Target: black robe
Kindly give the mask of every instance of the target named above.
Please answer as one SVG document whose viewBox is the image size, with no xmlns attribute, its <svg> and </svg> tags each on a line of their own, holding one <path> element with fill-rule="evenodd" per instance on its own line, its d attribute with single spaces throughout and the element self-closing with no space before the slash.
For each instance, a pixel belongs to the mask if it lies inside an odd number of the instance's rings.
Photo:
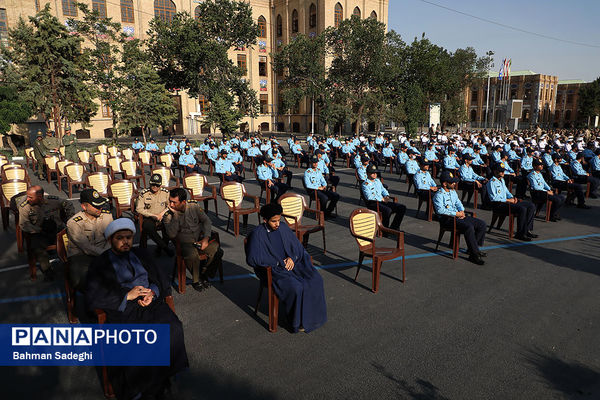
<svg viewBox="0 0 600 400">
<path fill-rule="evenodd" d="M 327 318 L 325 297 L 322 278 L 311 262 L 310 257 L 291 229 L 282 220 L 278 230 L 269 232 L 265 224 L 261 225 L 254 229 L 248 237 L 246 248 L 246 260 L 249 265 L 254 268 L 259 279 L 266 280 L 266 275 L 263 267 L 272 266 L 273 286 L 275 292 L 284 305 L 286 314 L 291 322 L 293 331 L 297 332 L 301 326 L 308 332 L 318 328 L 326 322 Z M 289 256 L 294 262 L 294 268 L 290 271 L 285 270 L 283 260 Z"/>
<path fill-rule="evenodd" d="M 147 323 L 170 324 L 170 366 L 133 366 L 107 367 L 109 379 L 118 399 L 128 399 L 139 393 L 151 393 L 160 390 L 170 376 L 189 366 L 184 340 L 182 323 L 175 314 L 165 302 L 165 297 L 170 295 L 170 287 L 166 278 L 142 249 L 135 248 L 131 250 L 139 259 L 142 265 L 147 271 L 149 284 L 155 284 L 160 292 L 148 307 L 141 307 L 136 300 L 127 301 L 127 305 L 122 313 L 118 309 L 129 289 L 121 286 L 109 257 L 110 249 L 94 258 L 88 270 L 85 292 L 86 306 L 92 310 L 97 308 L 105 311 L 107 318 L 107 323 Z"/>
</svg>

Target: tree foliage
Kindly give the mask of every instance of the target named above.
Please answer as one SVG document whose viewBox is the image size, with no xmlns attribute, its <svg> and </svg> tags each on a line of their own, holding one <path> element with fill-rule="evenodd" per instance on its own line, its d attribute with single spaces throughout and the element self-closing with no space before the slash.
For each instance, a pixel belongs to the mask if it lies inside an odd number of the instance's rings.
<svg viewBox="0 0 600 400">
<path fill-rule="evenodd" d="M 580 115 L 585 118 L 591 117 L 593 118 L 598 115 L 600 115 L 600 78 L 597 78 L 596 80 L 588 84 L 582 85 L 579 90 L 578 110 Z"/>
</svg>

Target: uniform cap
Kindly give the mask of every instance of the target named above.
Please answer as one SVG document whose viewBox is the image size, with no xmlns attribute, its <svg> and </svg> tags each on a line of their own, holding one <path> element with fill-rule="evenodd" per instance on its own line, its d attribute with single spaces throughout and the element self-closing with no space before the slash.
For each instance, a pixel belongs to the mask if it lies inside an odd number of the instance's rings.
<svg viewBox="0 0 600 400">
<path fill-rule="evenodd" d="M 184 149 L 184 151 L 189 151 L 190 149 L 190 147 L 189 146 L 185 146 Z"/>
<path fill-rule="evenodd" d="M 506 171 L 505 166 L 506 165 L 502 162 L 498 163 L 496 163 L 493 167 L 493 171 L 498 172 L 502 172 Z"/>
<path fill-rule="evenodd" d="M 162 183 L 162 177 L 161 175 L 156 173 L 157 174 L 152 174 L 151 178 L 150 179 L 150 185 L 156 185 L 160 186 Z"/>
<path fill-rule="evenodd" d="M 362 155 L 361 158 L 361 162 L 364 162 L 362 163 L 369 161 L 370 159 L 370 157 L 366 155 Z"/>
<path fill-rule="evenodd" d="M 452 172 L 448 171 L 444 171 L 441 173 L 440 180 L 441 182 L 454 183 L 459 181 L 458 177 L 455 176 Z"/>
<path fill-rule="evenodd" d="M 468 153 L 463 156 L 463 160 L 474 160 L 474 157 L 470 154 Z"/>
<path fill-rule="evenodd" d="M 318 163 L 319 161 L 317 157 L 316 156 L 312 156 L 310 160 L 311 163 Z"/>
<path fill-rule="evenodd" d="M 371 175 L 369 174 L 377 173 L 377 167 L 375 165 L 371 164 L 366 168 L 366 170 L 367 174 Z"/>
<path fill-rule="evenodd" d="M 100 196 L 97 190 L 90 188 L 88 188 L 83 190 L 80 194 L 80 203 L 88 203 L 97 208 L 105 205 L 109 201 L 105 198 Z"/>
<path fill-rule="evenodd" d="M 220 154 L 228 154 L 228 151 L 226 149 L 222 149 L 220 152 Z"/>
<path fill-rule="evenodd" d="M 543 164 L 542 160 L 541 160 L 537 158 L 535 158 L 532 163 L 534 167 L 541 166 L 539 165 L 543 165 Z"/>
<path fill-rule="evenodd" d="M 135 234 L 136 230 L 135 226 L 132 220 L 127 218 L 120 218 L 111 222 L 107 227 L 104 233 L 105 238 L 108 239 L 115 233 L 122 230 L 128 230 Z"/>
</svg>

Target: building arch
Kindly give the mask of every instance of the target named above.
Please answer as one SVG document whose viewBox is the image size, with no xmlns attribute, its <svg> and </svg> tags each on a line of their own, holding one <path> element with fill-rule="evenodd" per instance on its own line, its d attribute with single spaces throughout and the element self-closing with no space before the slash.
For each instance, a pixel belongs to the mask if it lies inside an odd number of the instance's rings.
<svg viewBox="0 0 600 400">
<path fill-rule="evenodd" d="M 309 27 L 311 28 L 315 28 L 317 25 L 317 9 L 315 4 L 313 3 L 312 2 L 309 8 Z"/>
<path fill-rule="evenodd" d="M 259 36 L 261 38 L 266 38 L 267 36 L 267 25 L 266 20 L 262 15 L 258 18 Z"/>
<path fill-rule="evenodd" d="M 343 19 L 343 7 L 339 2 L 335 4 L 334 11 L 334 25 L 337 29 L 341 23 Z"/>
<path fill-rule="evenodd" d="M 361 11 L 359 7 L 357 6 L 356 6 L 353 11 L 353 15 L 358 17 L 361 18 Z"/>
<path fill-rule="evenodd" d="M 376 12 L 373 10 L 370 15 L 370 18 L 377 20 L 378 17 Z"/>
<path fill-rule="evenodd" d="M 291 29 L 292 33 L 296 33 L 299 31 L 298 12 L 295 8 L 292 12 L 291 17 Z"/>
<path fill-rule="evenodd" d="M 170 0 L 154 0 L 154 11 L 155 17 L 160 19 L 166 22 L 171 22 L 173 18 L 177 12 L 176 6 L 174 2 Z"/>
<path fill-rule="evenodd" d="M 278 37 L 281 37 L 283 34 L 283 26 L 282 17 L 279 13 L 276 18 L 276 33 Z"/>
</svg>

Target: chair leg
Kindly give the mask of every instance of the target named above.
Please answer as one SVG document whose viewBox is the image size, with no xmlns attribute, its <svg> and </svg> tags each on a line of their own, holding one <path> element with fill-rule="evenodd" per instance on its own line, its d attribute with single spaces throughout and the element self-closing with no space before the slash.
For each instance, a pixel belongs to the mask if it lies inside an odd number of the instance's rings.
<svg viewBox="0 0 600 400">
<path fill-rule="evenodd" d="M 440 228 L 440 229 L 437 242 L 436 245 L 435 251 L 437 252 L 439 247 L 439 245 L 443 236 L 445 232 L 444 230 Z"/>
<path fill-rule="evenodd" d="M 9 208 L 3 208 L 2 211 L 2 222 L 4 230 L 5 231 L 9 230 L 8 229 L 9 223 Z"/>
<path fill-rule="evenodd" d="M 260 301 L 262 297 L 263 290 L 263 286 L 259 279 L 259 288 L 258 295 L 254 312 L 255 314 L 256 315 L 258 311 L 258 308 L 260 304 Z"/>
<path fill-rule="evenodd" d="M 509 220 L 509 239 L 513 239 L 514 220 L 514 219 L 512 214 L 511 214 L 508 216 Z"/>
<path fill-rule="evenodd" d="M 326 253 L 326 242 L 325 231 L 324 229 L 322 230 L 323 236 L 323 249 L 325 255 Z"/>
<path fill-rule="evenodd" d="M 406 280 L 405 275 L 405 256 L 403 252 L 402 257 L 402 283 L 405 283 Z"/>
<path fill-rule="evenodd" d="M 381 266 L 381 262 L 378 258 L 374 258 L 373 263 L 373 267 L 372 271 L 373 275 L 372 280 L 373 278 L 373 286 L 372 290 L 374 294 L 378 292 L 380 273 Z"/>
<path fill-rule="evenodd" d="M 234 213 L 234 235 L 236 238 L 239 234 L 239 215 L 238 213 Z"/>
<path fill-rule="evenodd" d="M 429 223 L 430 222 L 432 221 L 433 211 L 433 205 L 431 201 L 430 200 L 427 204 L 428 211 L 428 215 L 427 219 Z"/>
<path fill-rule="evenodd" d="M 104 396 L 107 398 L 115 398 L 115 395 L 112 386 L 109 381 L 108 378 L 107 367 L 103 365 L 102 369 L 103 383 L 104 392 Z"/>
<path fill-rule="evenodd" d="M 460 234 L 457 232 L 453 232 L 453 239 L 452 243 L 453 253 L 453 259 L 457 259 L 459 250 L 459 246 Z"/>
<path fill-rule="evenodd" d="M 178 292 L 181 294 L 185 294 L 186 290 L 186 270 L 185 263 L 183 259 L 179 259 L 175 262 L 177 262 L 178 274 Z"/>
<path fill-rule="evenodd" d="M 551 201 L 547 201 L 546 206 L 546 216 L 545 221 L 548 222 L 549 222 L 551 213 L 552 203 Z"/>
<path fill-rule="evenodd" d="M 220 215 L 218 214 L 218 210 L 217 201 L 215 197 L 214 202 L 215 208 L 215 212 L 216 216 Z"/>
<path fill-rule="evenodd" d="M 360 271 L 365 255 L 363 252 L 359 252 L 359 261 L 357 265 L 357 270 L 354 281 L 355 280 L 356 281 Z"/>
<path fill-rule="evenodd" d="M 229 228 L 231 217 L 231 212 L 230 210 L 228 217 L 226 229 L 226 232 L 229 232 Z"/>
</svg>

